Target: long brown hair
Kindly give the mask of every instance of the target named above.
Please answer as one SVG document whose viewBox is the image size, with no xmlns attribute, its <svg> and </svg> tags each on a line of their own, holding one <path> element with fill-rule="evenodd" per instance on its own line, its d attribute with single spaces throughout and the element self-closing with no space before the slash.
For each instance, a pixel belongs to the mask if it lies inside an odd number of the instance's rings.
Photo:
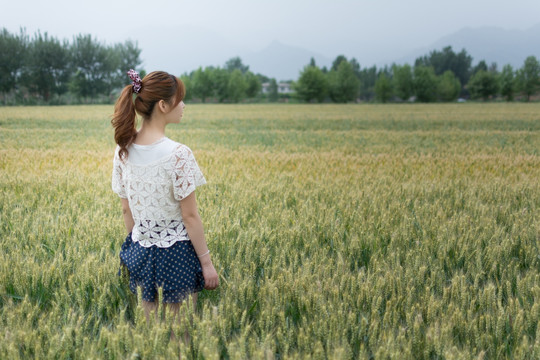
<svg viewBox="0 0 540 360">
<path fill-rule="evenodd" d="M 120 95 L 115 105 L 114 112 L 111 122 L 114 129 L 114 134 L 115 142 L 120 146 L 119 153 L 120 158 L 123 159 L 128 155 L 127 147 L 134 141 L 137 134 L 136 125 L 136 112 L 145 120 L 149 119 L 157 102 L 164 100 L 171 104 L 174 98 L 173 108 L 177 106 L 183 99 L 185 95 L 185 87 L 182 81 L 173 75 L 162 71 L 157 71 L 147 74 L 142 80 L 142 88 L 133 101 L 134 90 L 132 85 L 125 86 Z"/>
</svg>

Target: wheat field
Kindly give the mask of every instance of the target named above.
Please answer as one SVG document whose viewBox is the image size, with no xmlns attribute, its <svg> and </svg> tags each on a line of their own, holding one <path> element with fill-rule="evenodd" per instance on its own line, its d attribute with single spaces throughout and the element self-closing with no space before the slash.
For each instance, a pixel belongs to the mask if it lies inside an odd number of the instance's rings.
<svg viewBox="0 0 540 360">
<path fill-rule="evenodd" d="M 159 322 L 147 324 L 137 298 L 129 293 L 125 279 L 118 276 L 118 253 L 125 236 L 120 201 L 110 188 L 114 145 L 110 123 L 113 106 L 9 107 L 0 110 L 0 359 L 169 359 L 181 357 L 192 359 L 540 359 L 540 104 L 498 104 L 370 105 L 187 105 L 183 122 L 167 129 L 167 136 L 191 147 L 208 183 L 197 190 L 198 202 L 214 264 L 221 277 L 221 286 L 215 291 L 202 291 L 196 311 L 185 305 L 181 322 L 172 323 L 165 313 Z M 189 344 L 168 340 L 171 332 L 190 332 Z"/>
</svg>

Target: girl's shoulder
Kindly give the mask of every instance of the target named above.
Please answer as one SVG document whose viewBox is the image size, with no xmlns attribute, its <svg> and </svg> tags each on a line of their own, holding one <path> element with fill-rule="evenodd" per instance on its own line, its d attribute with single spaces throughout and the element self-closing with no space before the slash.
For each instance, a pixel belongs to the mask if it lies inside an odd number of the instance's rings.
<svg viewBox="0 0 540 360">
<path fill-rule="evenodd" d="M 182 144 L 167 137 L 163 140 L 162 147 L 166 149 L 167 152 L 172 153 L 176 152 L 179 147 L 183 146 L 183 144 Z"/>
<path fill-rule="evenodd" d="M 196 162 L 192 151 L 187 145 L 180 143 L 176 143 L 173 153 L 172 160 L 173 164 L 174 162 L 175 167 L 182 166 L 183 168 L 183 164 L 188 163 L 192 163 Z"/>
<path fill-rule="evenodd" d="M 192 154 L 192 150 L 186 145 L 181 143 L 176 142 L 174 148 L 173 152 L 178 155 L 190 155 Z"/>
<path fill-rule="evenodd" d="M 193 156 L 192 150 L 186 145 L 168 138 L 165 138 L 160 144 L 157 159 L 169 163 L 177 164 L 179 160 L 192 160 Z"/>
</svg>

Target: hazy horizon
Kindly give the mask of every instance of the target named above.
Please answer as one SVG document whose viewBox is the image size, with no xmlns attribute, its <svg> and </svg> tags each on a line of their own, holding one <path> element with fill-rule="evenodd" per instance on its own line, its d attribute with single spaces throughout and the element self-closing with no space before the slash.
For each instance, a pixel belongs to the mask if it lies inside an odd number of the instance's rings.
<svg viewBox="0 0 540 360">
<path fill-rule="evenodd" d="M 140 0 L 108 2 L 101 0 L 81 4 L 65 0 L 14 2 L 3 1 L 0 25 L 15 33 L 23 26 L 30 36 L 38 30 L 68 41 L 78 34 L 90 34 L 99 40 L 108 43 L 122 42 L 128 39 L 137 41 L 142 52 L 143 67 L 149 70 L 160 68 L 172 72 L 186 72 L 194 70 L 193 65 L 222 65 L 225 59 L 261 51 L 274 41 L 290 46 L 305 49 L 329 59 L 341 54 L 356 58 L 362 66 L 378 65 L 391 62 L 417 49 L 424 48 L 443 37 L 467 27 L 475 28 L 493 26 L 508 29 L 526 30 L 540 23 L 540 1 L 518 0 L 510 2 L 480 0 L 473 2 L 462 0 L 442 4 L 426 0 L 396 1 L 364 1 L 338 0 L 334 2 L 301 0 L 293 1 L 277 0 L 271 3 L 261 3 L 245 0 L 223 2 L 211 0 L 196 2 L 155 0 L 150 7 Z M 175 57 L 172 62 L 169 56 Z"/>
</svg>

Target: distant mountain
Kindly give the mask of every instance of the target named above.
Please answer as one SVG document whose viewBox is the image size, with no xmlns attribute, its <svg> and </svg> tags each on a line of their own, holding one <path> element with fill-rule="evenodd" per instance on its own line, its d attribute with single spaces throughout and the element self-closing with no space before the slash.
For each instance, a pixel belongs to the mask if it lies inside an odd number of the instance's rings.
<svg viewBox="0 0 540 360">
<path fill-rule="evenodd" d="M 395 61 L 398 64 L 408 63 L 413 65 L 417 57 L 429 54 L 433 50 L 440 50 L 447 46 L 451 46 L 455 52 L 459 52 L 464 48 L 473 58 L 473 65 L 478 63 L 479 61 L 484 60 L 489 64 L 496 62 L 500 70 L 506 64 L 510 64 L 515 68 L 520 68 L 527 57 L 533 55 L 540 59 L 540 23 L 526 30 L 508 30 L 496 27 L 465 28 L 447 36 L 443 37 L 429 46 L 424 48 L 418 49 Z"/>
<path fill-rule="evenodd" d="M 133 31 L 130 35 L 137 40 L 142 51 L 143 67 L 150 71 L 155 70 L 164 70 L 178 75 L 195 70 L 201 66 L 224 66 L 226 61 L 235 56 L 240 56 L 244 64 L 253 72 L 276 78 L 276 80 L 296 80 L 301 70 L 313 57 L 319 66 L 328 66 L 333 62 L 319 53 L 283 44 L 277 41 L 272 42 L 265 48 L 259 51 L 252 51 L 247 44 L 242 44 L 207 29 L 187 25 L 171 27 L 167 29 L 147 27 L 142 30 Z"/>
<path fill-rule="evenodd" d="M 223 66 L 227 60 L 233 57 L 240 56 L 244 64 L 249 66 L 251 71 L 281 80 L 296 80 L 302 68 L 310 62 L 311 57 L 315 58 L 317 64 L 321 67 L 330 65 L 332 61 L 320 54 L 315 52 L 274 41 L 260 51 L 252 51 L 246 44 L 242 44 L 209 30 L 189 25 L 171 27 L 167 29 L 147 27 L 130 33 L 131 37 L 137 39 L 139 45 L 142 50 L 143 67 L 150 71 L 158 69 L 168 71 L 178 75 L 195 70 L 199 67 L 214 66 Z"/>
<path fill-rule="evenodd" d="M 276 78 L 278 80 L 294 80 L 298 79 L 300 72 L 304 66 L 309 64 L 311 58 L 313 57 L 319 67 L 330 66 L 332 61 L 326 57 L 318 53 L 308 50 L 283 44 L 277 41 L 274 41 L 261 51 L 245 53 L 241 56 L 243 63 L 249 65 L 251 71 L 255 73 L 260 73 L 267 76 Z"/>
<path fill-rule="evenodd" d="M 167 29 L 146 27 L 130 33 L 130 37 L 137 40 L 142 51 L 143 67 L 150 71 L 158 69 L 168 71 L 178 75 L 195 70 L 200 66 L 223 66 L 228 59 L 239 55 L 244 64 L 248 65 L 251 71 L 281 80 L 296 80 L 304 66 L 308 64 L 312 56 L 319 67 L 330 66 L 332 61 L 338 54 L 326 54 L 326 56 L 314 51 L 274 41 L 260 51 L 252 51 L 249 46 L 210 30 L 189 25 L 171 27 Z M 473 58 L 473 65 L 484 59 L 488 64 L 496 62 L 500 70 L 506 64 L 510 64 L 515 68 L 520 68 L 527 56 L 533 55 L 540 59 L 540 24 L 525 30 L 508 30 L 496 27 L 465 28 L 443 37 L 429 46 L 412 51 L 401 58 L 399 53 L 392 55 L 387 52 L 385 56 L 375 63 L 379 66 L 408 63 L 413 65 L 416 58 L 428 54 L 433 50 L 440 50 L 447 46 L 451 46 L 457 52 L 464 48 Z M 344 44 L 344 48 L 354 49 L 355 44 Z M 363 52 L 370 50 L 362 47 Z M 363 56 L 356 56 L 358 60 Z"/>
<path fill-rule="evenodd" d="M 141 56 L 143 63 L 142 67 L 148 71 L 163 70 L 179 75 L 193 71 L 200 67 L 213 66 L 223 66 L 227 60 L 245 50 L 244 46 L 217 33 L 206 29 L 188 25 L 183 25 L 165 29 L 158 27 L 146 27 L 130 33 L 131 37 L 137 40 L 140 48 L 142 49 Z"/>
</svg>

